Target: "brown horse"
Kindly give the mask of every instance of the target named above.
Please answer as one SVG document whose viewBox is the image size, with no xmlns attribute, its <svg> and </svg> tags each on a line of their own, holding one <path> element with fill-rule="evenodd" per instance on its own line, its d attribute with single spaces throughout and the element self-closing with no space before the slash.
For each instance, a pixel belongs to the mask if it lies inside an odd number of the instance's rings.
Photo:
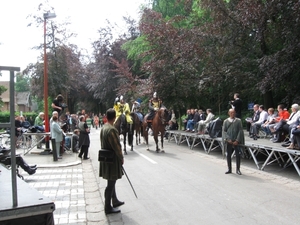
<svg viewBox="0 0 300 225">
<path fill-rule="evenodd" d="M 140 137 L 143 129 L 142 124 L 142 123 L 139 118 L 137 114 L 135 113 L 131 113 L 132 118 L 133 120 L 135 133 L 136 139 L 136 145 L 137 145 L 141 144 L 141 140 Z"/>
<path fill-rule="evenodd" d="M 166 126 L 168 122 L 169 114 L 168 110 L 166 108 L 162 107 L 156 112 L 154 117 L 152 121 L 152 125 L 151 127 L 153 131 L 153 135 L 156 145 L 156 152 L 160 152 L 160 151 L 162 148 L 162 152 L 164 152 L 163 147 L 163 143 L 165 131 L 165 126 Z M 147 150 L 149 150 L 148 139 L 148 128 L 147 130 L 148 125 L 147 121 L 147 117 L 146 115 L 143 121 L 143 135 L 145 139 L 147 146 Z M 161 136 L 161 149 L 158 146 L 158 137 L 159 133 Z"/>
<path fill-rule="evenodd" d="M 120 136 L 122 134 L 124 138 L 123 145 L 123 150 L 125 155 L 127 155 L 126 146 L 126 135 L 128 139 L 128 145 L 131 146 L 131 151 L 133 151 L 133 138 L 134 126 L 133 124 L 130 132 L 130 127 L 128 123 L 126 122 L 126 118 L 124 118 L 125 124 L 124 123 L 124 128 L 121 129 L 121 117 L 120 115 L 116 121 L 115 120 L 114 126 L 118 131 Z"/>
</svg>

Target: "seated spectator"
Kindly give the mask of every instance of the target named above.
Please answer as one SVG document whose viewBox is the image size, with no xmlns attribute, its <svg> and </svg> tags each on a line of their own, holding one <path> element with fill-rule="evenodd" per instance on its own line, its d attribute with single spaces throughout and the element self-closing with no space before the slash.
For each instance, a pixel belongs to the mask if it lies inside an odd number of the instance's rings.
<svg viewBox="0 0 300 225">
<path fill-rule="evenodd" d="M 250 129 L 251 125 L 259 120 L 259 113 L 260 113 L 259 109 L 259 105 L 257 104 L 256 103 L 253 107 L 253 114 L 251 118 L 246 118 L 246 122 L 247 122 L 246 126 L 248 133 L 249 131 L 249 136 L 251 136 Z"/>
<path fill-rule="evenodd" d="M 271 140 L 272 141 L 275 143 L 279 143 L 281 138 L 279 134 L 278 136 L 276 133 L 277 130 L 281 129 L 287 119 L 289 119 L 290 115 L 290 114 L 287 110 L 283 104 L 279 104 L 277 108 L 278 112 L 278 116 L 276 117 L 275 118 L 275 123 L 270 125 L 269 127 L 271 132 L 274 136 Z"/>
<path fill-rule="evenodd" d="M 79 129 L 75 129 L 73 134 L 72 137 L 72 151 L 76 153 L 80 152 L 79 151 L 79 136 L 80 132 Z"/>
<path fill-rule="evenodd" d="M 251 123 L 250 132 L 250 137 L 254 139 L 255 140 L 257 140 L 258 136 L 258 133 L 259 129 L 263 123 L 267 121 L 268 115 L 268 113 L 264 110 L 264 106 L 262 105 L 260 105 L 259 108 L 259 117 L 258 121 Z"/>
<path fill-rule="evenodd" d="M 198 134 L 204 134 L 205 132 L 205 127 L 206 129 L 210 121 L 212 121 L 214 118 L 214 114 L 213 114 L 211 109 L 208 109 L 206 110 L 207 116 L 205 120 L 200 120 L 198 123 Z"/>
<path fill-rule="evenodd" d="M 185 116 L 183 116 L 183 125 L 184 129 L 182 130 L 186 131 L 187 129 L 187 124 L 188 120 L 192 119 L 191 112 L 191 111 L 192 110 L 188 109 Z"/>
<path fill-rule="evenodd" d="M 268 116 L 266 122 L 261 125 L 261 129 L 265 132 L 267 138 L 267 136 L 272 136 L 271 132 L 269 128 L 269 125 L 273 124 L 274 122 L 275 124 L 274 119 L 275 119 L 274 108 L 269 108 L 268 111 Z"/>
<path fill-rule="evenodd" d="M 17 155 L 15 156 L 16 160 L 16 165 L 19 166 L 30 175 L 34 174 L 35 173 L 37 168 L 36 165 L 32 166 L 29 166 L 20 155 Z M 6 152 L 11 150 L 9 150 L 0 148 L 0 163 L 4 164 L 6 166 L 10 166 L 11 164 L 11 156 Z"/>
<path fill-rule="evenodd" d="M 44 112 L 40 112 L 38 116 L 36 117 L 34 122 L 34 126 L 39 127 L 43 127 L 45 122 L 44 119 Z M 42 135 L 36 135 L 37 143 L 38 143 L 37 146 L 38 149 L 42 148 L 42 141 L 40 141 L 44 138 L 43 137 Z"/>
<path fill-rule="evenodd" d="M 195 121 L 199 119 L 199 115 L 195 112 L 195 109 L 191 109 L 191 110 L 188 121 L 187 122 L 187 127 L 186 131 L 189 132 L 190 132 L 194 129 L 194 125 Z"/>
<path fill-rule="evenodd" d="M 178 123 L 177 123 L 175 115 L 173 109 L 172 111 L 172 115 L 171 120 L 168 121 L 168 125 L 167 130 L 178 130 Z M 169 135 L 169 133 L 167 132 L 165 132 L 165 138 L 168 139 Z"/>
<path fill-rule="evenodd" d="M 289 134 L 289 140 L 282 144 L 283 147 L 287 147 L 293 149 L 294 147 L 295 140 L 293 138 L 294 134 L 293 133 L 294 131 L 297 132 L 297 133 L 300 131 L 295 131 L 296 130 L 297 130 L 297 127 L 300 123 L 300 114 L 299 105 L 297 104 L 293 104 L 291 108 L 292 110 L 292 112 L 289 118 L 290 119 L 285 120 L 285 122 L 280 130 L 276 131 L 276 135 L 284 135 Z"/>
</svg>

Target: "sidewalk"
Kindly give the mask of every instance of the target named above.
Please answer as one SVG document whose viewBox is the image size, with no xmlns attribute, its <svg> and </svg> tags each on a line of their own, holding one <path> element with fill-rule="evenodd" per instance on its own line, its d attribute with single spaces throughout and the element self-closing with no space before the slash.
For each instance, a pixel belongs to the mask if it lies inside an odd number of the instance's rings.
<svg viewBox="0 0 300 225">
<path fill-rule="evenodd" d="M 96 178 L 92 166 L 91 160 L 82 160 L 79 158 L 77 153 L 64 153 L 63 158 L 54 163 L 52 154 L 48 155 L 41 155 L 37 153 L 41 151 L 40 149 L 34 149 L 29 153 L 24 156 L 23 151 L 18 149 L 16 154 L 22 154 L 25 161 L 30 165 L 36 164 L 38 168 L 35 174 L 31 175 L 31 176 L 21 169 L 19 170 L 24 177 L 24 181 L 43 195 L 47 197 L 55 203 L 54 219 L 56 224 L 64 224 L 101 225 L 109 224 L 106 216 L 104 212 L 103 200 L 101 196 Z"/>
</svg>

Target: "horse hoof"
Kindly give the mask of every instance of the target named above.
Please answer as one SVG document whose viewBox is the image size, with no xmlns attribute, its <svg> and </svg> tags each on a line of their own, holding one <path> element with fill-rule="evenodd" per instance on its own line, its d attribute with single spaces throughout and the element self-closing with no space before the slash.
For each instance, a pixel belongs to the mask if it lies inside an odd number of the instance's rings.
<svg viewBox="0 0 300 225">
<path fill-rule="evenodd" d="M 161 150 L 161 153 L 165 153 L 165 151 L 163 150 Z"/>
<path fill-rule="evenodd" d="M 124 155 L 127 155 L 127 151 L 124 151 Z"/>
</svg>

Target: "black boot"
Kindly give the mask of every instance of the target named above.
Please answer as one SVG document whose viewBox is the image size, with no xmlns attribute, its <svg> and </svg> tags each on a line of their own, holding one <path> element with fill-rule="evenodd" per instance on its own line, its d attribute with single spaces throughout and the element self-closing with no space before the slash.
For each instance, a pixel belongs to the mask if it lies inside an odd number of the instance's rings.
<svg viewBox="0 0 300 225">
<path fill-rule="evenodd" d="M 29 167 L 24 170 L 30 175 L 33 175 L 36 171 L 37 168 L 31 168 Z"/>
<path fill-rule="evenodd" d="M 112 191 L 108 190 L 108 188 L 106 188 L 105 191 L 105 214 L 109 214 L 122 212 L 120 210 L 112 207 L 111 204 L 112 195 Z"/>
<path fill-rule="evenodd" d="M 25 171 L 30 175 L 34 174 L 35 173 L 37 168 L 32 168 L 24 161 L 22 157 L 18 156 L 17 155 L 16 161 L 17 165 L 18 165 Z"/>
<path fill-rule="evenodd" d="M 233 173 L 232 172 L 231 157 L 231 156 L 232 155 L 227 152 L 227 159 L 228 171 L 224 173 L 227 174 Z"/>
<path fill-rule="evenodd" d="M 123 202 L 118 200 L 117 196 L 116 195 L 115 188 L 112 193 L 112 203 L 113 207 L 118 207 L 126 203 Z"/>
</svg>

